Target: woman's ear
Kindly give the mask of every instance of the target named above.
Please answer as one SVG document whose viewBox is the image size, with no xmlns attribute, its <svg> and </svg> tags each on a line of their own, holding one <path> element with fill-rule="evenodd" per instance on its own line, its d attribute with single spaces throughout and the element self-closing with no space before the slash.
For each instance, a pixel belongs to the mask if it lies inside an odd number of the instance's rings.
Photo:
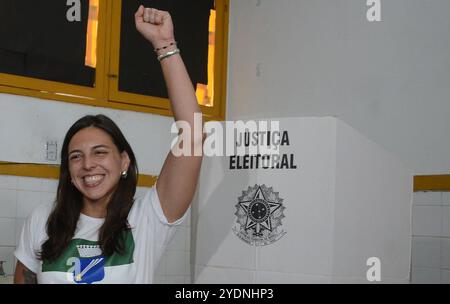
<svg viewBox="0 0 450 304">
<path fill-rule="evenodd" d="M 130 159 L 128 153 L 125 151 L 124 150 L 121 154 L 122 162 L 122 171 L 128 171 L 128 170 L 130 163 Z"/>
</svg>

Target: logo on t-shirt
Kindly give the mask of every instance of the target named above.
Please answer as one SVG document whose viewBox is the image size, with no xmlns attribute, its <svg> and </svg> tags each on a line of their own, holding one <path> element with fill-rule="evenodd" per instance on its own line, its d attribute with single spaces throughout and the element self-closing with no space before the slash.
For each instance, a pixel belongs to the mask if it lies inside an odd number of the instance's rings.
<svg viewBox="0 0 450 304">
<path fill-rule="evenodd" d="M 105 258 L 101 254 L 101 250 L 99 245 L 76 245 L 80 258 L 72 258 L 70 262 L 72 264 L 74 264 L 73 274 L 74 282 L 79 284 L 81 283 L 85 283 L 89 284 L 103 280 L 105 274 L 104 270 L 105 262 Z"/>
<path fill-rule="evenodd" d="M 98 242 L 82 239 L 72 239 L 68 247 L 58 259 L 52 262 L 47 261 L 43 261 L 42 268 L 42 272 L 61 272 L 66 274 L 68 279 L 73 282 L 79 284 L 90 284 L 104 280 L 105 276 L 105 267 L 111 267 L 130 264 L 133 263 L 133 254 L 135 245 L 131 230 L 125 233 L 125 244 L 126 252 L 122 255 L 115 253 L 111 256 L 107 257 L 103 256 Z"/>
</svg>

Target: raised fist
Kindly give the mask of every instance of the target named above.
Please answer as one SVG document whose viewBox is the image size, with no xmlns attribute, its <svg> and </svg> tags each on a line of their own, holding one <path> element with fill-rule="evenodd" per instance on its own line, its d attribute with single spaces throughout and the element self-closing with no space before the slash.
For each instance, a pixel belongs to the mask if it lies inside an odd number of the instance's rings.
<svg viewBox="0 0 450 304">
<path fill-rule="evenodd" d="M 149 41 L 151 42 L 154 48 L 159 48 L 167 45 L 175 41 L 174 35 L 172 18 L 168 12 L 159 10 L 152 8 L 145 8 L 141 5 L 135 14 L 135 22 L 137 30 Z"/>
</svg>

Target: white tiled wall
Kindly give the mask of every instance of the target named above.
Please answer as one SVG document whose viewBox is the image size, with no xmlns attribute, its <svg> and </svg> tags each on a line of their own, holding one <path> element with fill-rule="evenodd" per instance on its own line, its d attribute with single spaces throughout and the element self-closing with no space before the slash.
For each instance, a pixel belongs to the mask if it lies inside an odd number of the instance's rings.
<svg viewBox="0 0 450 304">
<path fill-rule="evenodd" d="M 414 194 L 413 215 L 412 224 L 413 228 L 412 255 L 412 283 L 437 283 L 450 284 L 450 192 L 418 192 Z"/>
<path fill-rule="evenodd" d="M 0 260 L 5 261 L 4 265 L 4 269 L 7 275 L 12 275 L 14 272 L 14 267 L 16 263 L 13 253 L 17 244 L 23 223 L 32 210 L 42 203 L 54 200 L 57 187 L 57 180 L 22 177 L 0 175 Z M 190 268 L 190 210 L 187 219 L 178 230 L 173 240 L 169 245 L 156 272 L 155 279 L 156 283 L 191 283 Z M 138 188 L 135 196 L 143 196 L 147 188 Z"/>
</svg>

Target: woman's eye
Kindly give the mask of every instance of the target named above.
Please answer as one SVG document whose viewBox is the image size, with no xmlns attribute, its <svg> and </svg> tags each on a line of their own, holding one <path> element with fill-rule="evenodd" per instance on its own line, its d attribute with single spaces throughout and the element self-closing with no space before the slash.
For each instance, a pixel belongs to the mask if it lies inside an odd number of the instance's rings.
<svg viewBox="0 0 450 304">
<path fill-rule="evenodd" d="M 81 159 L 79 158 L 82 156 L 79 155 L 73 155 L 68 159 L 73 160 Z"/>
<path fill-rule="evenodd" d="M 96 151 L 95 154 L 98 155 L 106 154 L 108 152 L 106 151 Z"/>
</svg>

